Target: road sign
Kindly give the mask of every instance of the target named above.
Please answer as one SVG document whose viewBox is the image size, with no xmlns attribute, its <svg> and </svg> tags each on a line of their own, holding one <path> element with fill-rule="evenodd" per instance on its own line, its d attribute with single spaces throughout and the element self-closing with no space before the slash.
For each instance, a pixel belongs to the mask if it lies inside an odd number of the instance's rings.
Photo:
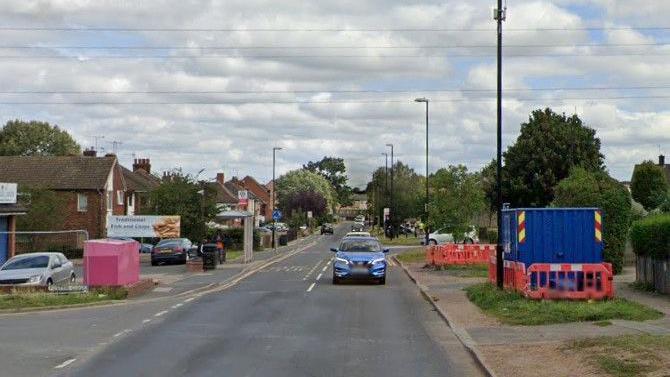
<svg viewBox="0 0 670 377">
<path fill-rule="evenodd" d="M 282 218 L 282 214 L 280 210 L 276 209 L 273 212 L 272 217 L 274 221 L 280 220 Z"/>
<path fill-rule="evenodd" d="M 390 209 L 388 208 L 384 208 L 383 210 L 383 214 L 385 219 L 388 219 L 390 215 Z"/>
<path fill-rule="evenodd" d="M 17 203 L 17 183 L 0 183 L 0 203 L 7 204 L 13 204 Z"/>
<path fill-rule="evenodd" d="M 246 206 L 248 203 L 248 191 L 246 190 L 239 190 L 238 193 L 238 204 L 242 206 Z"/>
</svg>

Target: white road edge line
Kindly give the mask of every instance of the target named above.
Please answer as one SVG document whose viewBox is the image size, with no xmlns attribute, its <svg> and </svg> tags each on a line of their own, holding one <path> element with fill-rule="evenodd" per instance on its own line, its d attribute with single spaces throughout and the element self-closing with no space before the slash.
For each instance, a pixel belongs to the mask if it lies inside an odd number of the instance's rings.
<svg viewBox="0 0 670 377">
<path fill-rule="evenodd" d="M 148 323 L 152 320 L 150 319 L 145 319 L 141 322 L 144 324 Z"/>
<path fill-rule="evenodd" d="M 118 337 L 125 334 L 126 333 L 130 332 L 132 330 L 128 329 L 125 329 L 113 335 L 114 338 Z"/>
<path fill-rule="evenodd" d="M 319 278 L 321 278 L 323 274 L 321 272 L 316 278 L 315 280 L 317 281 L 321 279 Z"/>
<path fill-rule="evenodd" d="M 311 292 L 313 288 L 314 288 L 316 283 L 312 283 L 307 290 L 307 292 Z"/>
<path fill-rule="evenodd" d="M 154 315 L 155 317 L 159 317 L 169 312 L 166 310 L 163 311 L 159 312 Z"/>
<path fill-rule="evenodd" d="M 182 304 L 184 303 L 179 303 L 174 305 L 173 304 L 172 309 L 176 309 L 184 305 Z"/>
<path fill-rule="evenodd" d="M 322 272 L 325 272 L 327 270 L 328 266 L 327 263 L 322 270 Z"/>
<path fill-rule="evenodd" d="M 54 367 L 54 369 L 61 369 L 71 364 L 76 361 L 76 358 L 71 359 L 67 360 L 60 364 Z"/>
<path fill-rule="evenodd" d="M 187 303 L 194 300 L 195 298 L 196 297 L 193 297 L 189 298 L 183 301 L 185 303 Z"/>
</svg>

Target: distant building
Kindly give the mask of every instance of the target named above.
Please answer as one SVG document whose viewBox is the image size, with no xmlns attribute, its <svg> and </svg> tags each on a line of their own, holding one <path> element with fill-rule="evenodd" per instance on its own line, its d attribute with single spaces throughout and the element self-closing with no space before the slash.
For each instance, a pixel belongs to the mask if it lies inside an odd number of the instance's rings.
<svg viewBox="0 0 670 377">
<path fill-rule="evenodd" d="M 352 203 L 350 206 L 340 207 L 338 210 L 338 216 L 348 219 L 352 219 L 359 215 L 364 215 L 367 213 L 368 203 L 367 193 L 363 192 L 360 193 L 352 194 Z"/>
<path fill-rule="evenodd" d="M 136 215 L 141 214 L 143 209 L 149 206 L 149 196 L 152 191 L 160 186 L 161 181 L 160 178 L 151 174 L 151 165 L 149 159 L 135 159 L 133 164 L 132 171 L 122 166 L 123 175 L 126 183 L 126 192 L 125 215 Z"/>
</svg>

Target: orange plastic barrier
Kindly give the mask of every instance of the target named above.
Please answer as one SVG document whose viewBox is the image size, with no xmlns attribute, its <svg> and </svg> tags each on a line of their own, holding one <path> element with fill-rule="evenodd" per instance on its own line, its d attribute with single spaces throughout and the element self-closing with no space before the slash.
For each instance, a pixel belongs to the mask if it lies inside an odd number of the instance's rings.
<svg viewBox="0 0 670 377">
<path fill-rule="evenodd" d="M 610 263 L 593 264 L 550 264 L 540 263 L 529 266 L 527 273 L 527 286 L 523 292 L 528 297 L 534 299 L 601 299 L 614 297 L 613 271 Z"/>
<path fill-rule="evenodd" d="M 495 253 L 495 245 L 481 244 L 447 244 L 432 246 L 426 248 L 426 263 L 431 265 L 440 266 L 458 264 L 456 265 L 475 264 L 484 264 L 489 263 L 489 256 Z"/>
</svg>

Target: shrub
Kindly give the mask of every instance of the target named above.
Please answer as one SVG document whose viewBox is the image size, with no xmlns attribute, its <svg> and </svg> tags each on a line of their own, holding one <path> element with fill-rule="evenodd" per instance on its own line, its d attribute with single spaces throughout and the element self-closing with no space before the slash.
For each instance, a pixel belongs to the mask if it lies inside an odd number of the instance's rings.
<svg viewBox="0 0 670 377">
<path fill-rule="evenodd" d="M 623 257 L 631 219 L 631 198 L 625 187 L 602 171 L 588 171 L 582 168 L 576 168 L 571 171 L 570 176 L 559 183 L 556 188 L 554 201 L 552 205 L 558 207 L 599 207 L 603 213 L 603 224 L 604 258 L 606 262 L 611 262 L 617 274 L 623 268 Z"/>
<path fill-rule="evenodd" d="M 670 256 L 670 214 L 659 214 L 650 216 L 634 223 L 630 232 L 631 241 L 634 252 L 638 255 L 644 255 L 656 258 L 663 259 Z"/>
<path fill-rule="evenodd" d="M 668 191 L 668 183 L 662 168 L 651 161 L 644 161 L 643 163 L 636 166 L 634 170 L 631 185 L 631 190 L 633 198 L 644 206 L 646 210 L 651 210 L 657 208 L 666 200 Z"/>
</svg>

